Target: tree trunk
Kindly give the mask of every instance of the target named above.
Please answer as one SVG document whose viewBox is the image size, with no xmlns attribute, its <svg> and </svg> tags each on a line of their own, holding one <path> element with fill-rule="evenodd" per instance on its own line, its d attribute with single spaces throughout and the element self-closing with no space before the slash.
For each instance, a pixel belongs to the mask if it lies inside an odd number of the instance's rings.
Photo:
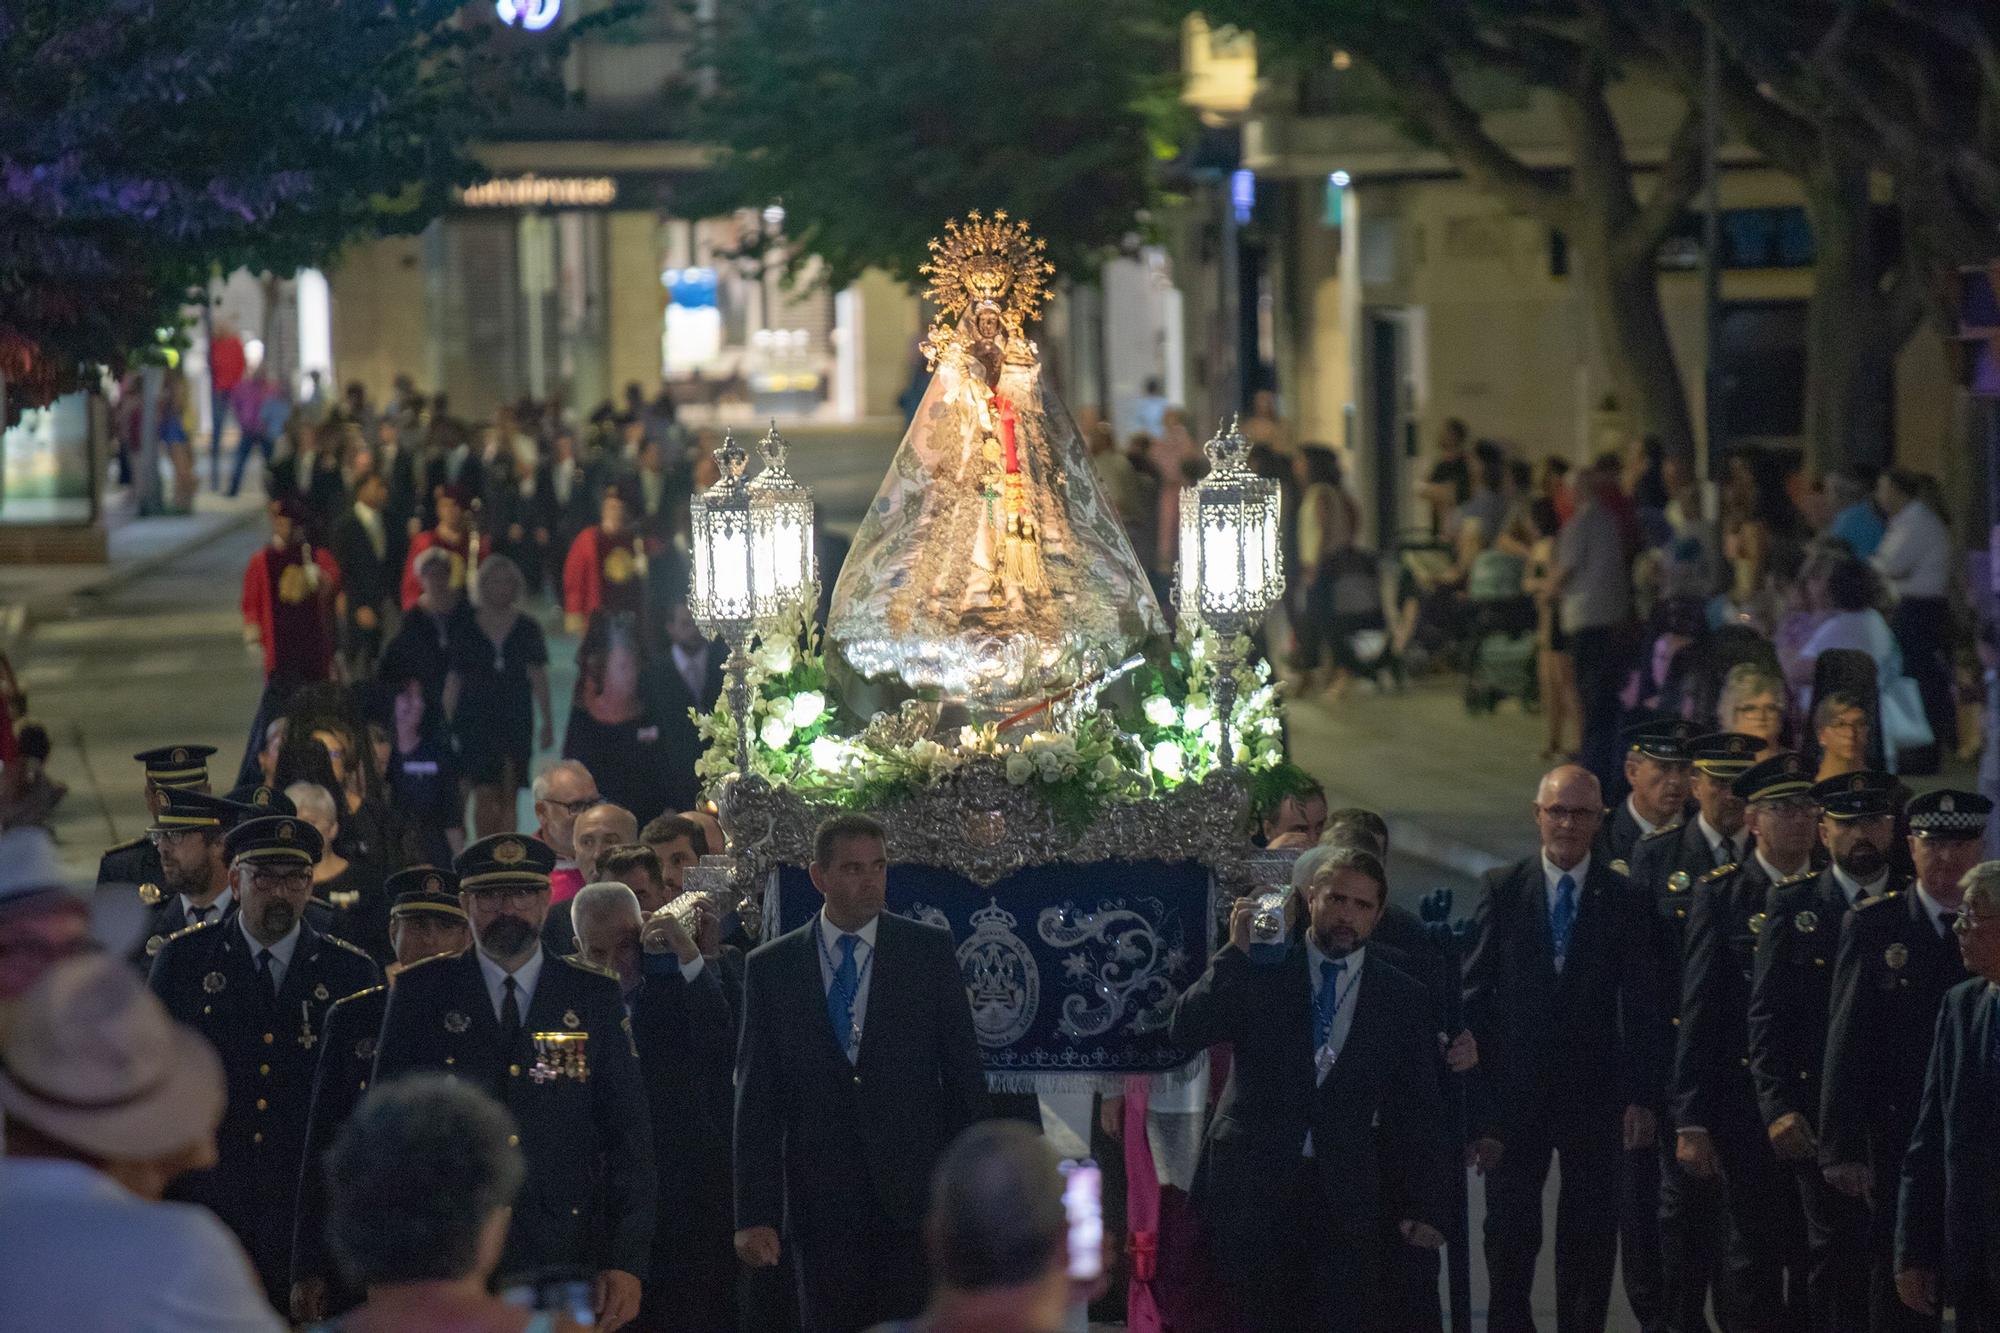
<svg viewBox="0 0 2000 1333">
<path fill-rule="evenodd" d="M 1668 456 L 1692 460 L 1696 455 L 1696 434 L 1674 348 L 1669 337 L 1660 298 L 1655 253 L 1609 235 L 1601 221 L 1594 220 L 1572 235 L 1598 338 L 1598 348 L 1610 373 L 1619 407 L 1635 440 L 1649 435 L 1659 440 Z"/>
<path fill-rule="evenodd" d="M 157 364 L 148 364 L 141 369 L 141 389 L 142 395 L 140 448 L 134 473 L 135 511 L 139 516 L 156 515 L 162 511 L 159 434 L 160 417 L 159 406 L 165 369 Z"/>
<path fill-rule="evenodd" d="M 1891 387 L 1894 359 L 1903 338 L 1883 291 L 1884 267 L 1872 218 L 1868 167 L 1857 156 L 1829 147 L 1818 168 L 1800 177 L 1815 244 L 1814 287 L 1807 308 L 1804 434 L 1809 467 L 1822 474 L 1853 463 L 1886 464 L 1892 451 Z"/>
</svg>

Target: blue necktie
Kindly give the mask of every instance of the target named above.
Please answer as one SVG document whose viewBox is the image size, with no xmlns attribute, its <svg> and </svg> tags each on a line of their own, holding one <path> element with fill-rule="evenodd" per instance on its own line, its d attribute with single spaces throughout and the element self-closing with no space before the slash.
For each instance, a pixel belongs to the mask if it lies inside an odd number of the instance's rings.
<svg viewBox="0 0 2000 1333">
<path fill-rule="evenodd" d="M 851 934 L 842 934 L 837 942 L 842 956 L 833 970 L 832 982 L 827 993 L 828 1013 L 837 1045 L 851 1058 L 853 1015 L 858 988 L 858 971 L 855 961 L 855 951 L 860 938 Z"/>
<path fill-rule="evenodd" d="M 1339 1006 L 1339 984 L 1346 965 L 1346 959 L 1336 960 L 1322 960 L 1319 965 L 1321 976 L 1321 985 L 1314 1003 L 1314 1049 L 1317 1053 L 1325 1045 Z"/>
<path fill-rule="evenodd" d="M 1550 922 L 1554 959 L 1557 970 L 1561 971 L 1566 960 L 1577 915 L 1575 899 L 1575 880 L 1565 872 L 1558 880 L 1556 901 L 1551 913 Z"/>
</svg>

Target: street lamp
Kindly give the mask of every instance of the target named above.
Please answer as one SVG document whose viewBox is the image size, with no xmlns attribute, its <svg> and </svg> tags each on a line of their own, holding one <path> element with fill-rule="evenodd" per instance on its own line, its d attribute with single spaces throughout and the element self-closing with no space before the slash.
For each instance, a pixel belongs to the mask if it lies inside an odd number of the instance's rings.
<svg viewBox="0 0 2000 1333">
<path fill-rule="evenodd" d="M 757 625 L 756 580 L 750 497 L 743 478 L 748 457 L 728 430 L 713 451 L 719 474 L 714 485 L 690 501 L 692 578 L 688 601 L 690 611 L 704 631 L 728 642 L 731 651 L 726 663 L 728 704 L 737 726 L 737 773 L 749 774 L 748 642 Z"/>
<path fill-rule="evenodd" d="M 1252 628 L 1284 590 L 1285 578 L 1279 554 L 1280 496 L 1277 482 L 1251 474 L 1245 463 L 1249 445 L 1234 417 L 1204 447 L 1212 469 L 1196 486 L 1182 489 L 1176 599 L 1180 613 L 1218 632 L 1213 704 L 1219 726 L 1218 763 L 1226 769 L 1232 762 L 1229 726 L 1235 700 L 1236 637 Z"/>
<path fill-rule="evenodd" d="M 748 484 L 754 611 L 761 629 L 773 629 L 817 598 L 818 587 L 814 533 L 814 504 L 811 490 L 791 477 L 786 467 L 787 446 L 773 424 L 758 445 L 765 464 L 760 474 Z"/>
</svg>

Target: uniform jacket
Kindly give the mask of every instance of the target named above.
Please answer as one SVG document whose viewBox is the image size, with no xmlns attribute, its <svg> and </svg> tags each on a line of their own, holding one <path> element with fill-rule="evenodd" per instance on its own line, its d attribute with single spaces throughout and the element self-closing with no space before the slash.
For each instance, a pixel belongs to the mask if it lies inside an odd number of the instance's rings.
<svg viewBox="0 0 2000 1333">
<path fill-rule="evenodd" d="M 1980 976 L 1956 984 L 1944 997 L 1936 1023 L 1916 1126 L 1902 1164 L 1896 1233 L 1896 1266 L 1926 1268 L 1941 1274 L 1948 1303 L 1973 1288 L 1988 1296 L 2000 1288 L 2000 1228 L 1991 1220 L 2000 1204 L 2000 1151 L 1993 1138 L 1993 1108 L 2000 1103 L 2000 1058 L 1995 1049 L 1995 987 Z"/>
<path fill-rule="evenodd" d="M 1876 1188 L 1886 1197 L 1914 1124 L 1939 1007 L 1946 992 L 1966 978 L 1956 941 L 1938 934 L 1914 889 L 1860 903 L 1845 919 L 1835 959 L 1819 1128 L 1822 1165 L 1863 1162 L 1876 1168 Z"/>
<path fill-rule="evenodd" d="M 1691 820 L 1640 839 L 1631 853 L 1629 882 L 1646 906 L 1648 945 L 1656 988 L 1656 1014 L 1659 1021 L 1651 1048 L 1652 1063 L 1649 1073 L 1649 1104 L 1665 1109 L 1681 1023 L 1682 975 L 1687 927 L 1695 882 L 1715 867 L 1713 853 L 1696 820 Z"/>
<path fill-rule="evenodd" d="M 1471 948 L 1465 962 L 1465 1013 L 1477 1040 L 1487 1089 L 1473 1136 L 1517 1141 L 1538 1119 L 1557 1114 L 1615 1114 L 1626 1105 L 1646 1105 L 1647 1069 L 1645 1034 L 1655 1030 L 1655 998 L 1641 904 L 1624 877 L 1593 855 L 1578 901 L 1578 913 L 1564 970 L 1559 976 L 1554 966 L 1542 857 L 1539 853 L 1489 873 L 1474 920 Z"/>
<path fill-rule="evenodd" d="M 100 887 L 109 884 L 163 884 L 164 874 L 158 851 L 147 837 L 143 836 L 110 848 L 101 857 L 96 883 Z"/>
<path fill-rule="evenodd" d="M 1765 929 L 1757 937 L 1747 1028 L 1751 1071 L 1763 1120 L 1767 1127 L 1791 1112 L 1803 1115 L 1809 1125 L 1818 1126 L 1835 954 L 1849 904 L 1844 890 L 1830 867 L 1809 878 L 1795 880 L 1774 889 Z"/>
<path fill-rule="evenodd" d="M 1754 854 L 1740 865 L 1714 870 L 1695 881 L 1687 930 L 1681 1010 L 1671 1095 L 1676 1128 L 1704 1128 L 1724 1152 L 1762 1153 L 1769 1149 L 1749 1069 L 1748 1008 L 1758 935 L 1768 927 L 1771 881 Z"/>
<path fill-rule="evenodd" d="M 215 1168 L 179 1178 L 171 1196 L 208 1206 L 239 1235 L 270 1291 L 281 1296 L 289 1287 L 294 1203 L 304 1146 L 310 1094 L 324 1036 L 326 1014 L 335 1001 L 378 982 L 381 976 L 373 961 L 352 945 L 321 932 L 308 920 L 300 922 L 299 936 L 275 1000 L 267 997 L 258 981 L 255 952 L 233 912 L 221 920 L 185 930 L 167 941 L 153 962 L 149 983 L 175 1018 L 194 1027 L 213 1043 L 223 1062 L 228 1089 L 227 1107 L 217 1137 L 219 1161 Z"/>
<path fill-rule="evenodd" d="M 1380 1227 L 1381 1218 L 1416 1219 L 1444 1231 L 1455 1149 L 1449 1138 L 1438 1081 L 1435 1038 L 1423 985 L 1386 962 L 1371 945 L 1364 957 L 1352 1027 L 1330 1072 L 1319 1081 L 1313 1039 L 1313 998 L 1306 945 L 1295 940 L 1281 961 L 1265 967 L 1226 947 L 1175 1005 L 1171 1031 L 1175 1043 L 1193 1050 L 1233 1042 L 1232 1070 L 1207 1136 L 1196 1194 L 1217 1225 L 1227 1228 L 1232 1210 L 1255 1205 L 1260 1180 L 1297 1164 L 1310 1130 L 1318 1175 L 1343 1225 L 1364 1236 Z"/>
<path fill-rule="evenodd" d="M 339 1272 L 328 1255 L 324 1229 L 327 1205 L 325 1157 L 369 1085 L 377 1040 L 387 1003 L 387 986 L 371 986 L 337 1001 L 327 1014 L 313 1082 L 301 1164 L 293 1253 L 293 1282 L 309 1277 L 330 1278 L 330 1287 L 339 1285 Z M 348 1299 L 328 1305 L 329 1315 L 356 1303 L 359 1293 L 348 1293 Z"/>
<path fill-rule="evenodd" d="M 416 1068 L 451 1073 L 495 1094 L 518 1121 L 527 1171 L 500 1268 L 504 1274 L 557 1265 L 646 1274 L 654 1225 L 656 1189 L 650 1124 L 629 1022 L 617 981 L 573 959 L 545 956 L 516 1047 L 507 1050 L 474 948 L 417 962 L 399 973 L 389 998 L 376 1051 L 373 1083 Z M 533 1033 L 584 1033 L 584 1076 L 541 1077 Z"/>
<path fill-rule="evenodd" d="M 735 1108 L 735 1189 L 737 1228 L 789 1224 L 816 1236 L 837 1235 L 853 1220 L 885 1217 L 899 1228 L 917 1229 L 927 1207 L 930 1171 L 957 1132 L 988 1114 L 986 1088 L 964 983 L 950 933 L 885 912 L 879 921 L 859 1057 L 851 1066 L 831 1027 L 815 937 L 818 918 L 759 947 L 747 957 Z M 858 1211 L 847 1202 L 873 1194 L 875 1208 Z"/>
</svg>

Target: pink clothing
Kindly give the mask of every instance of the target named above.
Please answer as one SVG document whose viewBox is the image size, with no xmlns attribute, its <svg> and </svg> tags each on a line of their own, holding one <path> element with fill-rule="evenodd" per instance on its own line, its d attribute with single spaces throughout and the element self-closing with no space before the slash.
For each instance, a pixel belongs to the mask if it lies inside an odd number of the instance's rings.
<svg viewBox="0 0 2000 1333">
<path fill-rule="evenodd" d="M 551 874 L 551 903 L 561 903 L 575 897 L 583 885 L 583 879 L 580 869 L 572 865 L 567 867 L 557 867 Z"/>
</svg>

